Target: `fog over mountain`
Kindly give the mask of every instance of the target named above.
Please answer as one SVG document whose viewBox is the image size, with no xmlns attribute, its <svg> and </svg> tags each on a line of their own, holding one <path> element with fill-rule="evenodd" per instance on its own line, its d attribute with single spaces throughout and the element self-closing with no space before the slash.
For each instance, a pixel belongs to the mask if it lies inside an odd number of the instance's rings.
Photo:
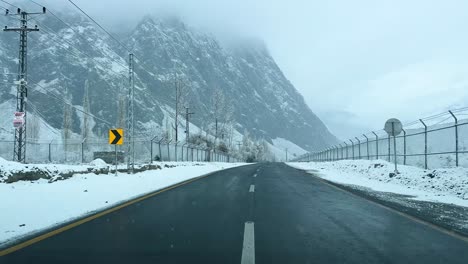
<svg viewBox="0 0 468 264">
<path fill-rule="evenodd" d="M 230 119 L 236 134 L 248 133 L 257 140 L 263 139 L 274 145 L 275 140 L 285 139 L 307 150 L 317 150 L 336 142 L 336 138 L 331 134 L 322 122 L 309 108 L 302 97 L 279 68 L 265 45 L 260 41 L 248 40 L 230 41 L 228 45 L 210 34 L 194 28 L 175 16 L 142 15 L 140 20 L 132 30 L 118 32 L 122 42 L 131 48 L 136 56 L 135 69 L 136 76 L 135 109 L 136 125 L 140 135 L 151 135 L 171 130 L 174 108 L 175 94 L 173 85 L 175 77 L 187 87 L 187 105 L 196 112 L 191 121 L 193 125 L 206 131 L 213 127 L 213 98 L 219 91 L 233 110 Z M 94 24 L 78 13 L 67 10 L 56 14 L 71 25 L 71 29 L 52 16 L 38 16 L 30 23 L 37 23 L 41 30 L 39 33 L 31 33 L 29 39 L 29 89 L 28 99 L 44 120 L 54 129 L 61 129 L 63 124 L 63 103 L 52 97 L 58 97 L 70 102 L 78 109 L 73 111 L 73 132 L 79 134 L 82 127 L 82 115 L 79 110 L 83 105 L 85 90 L 89 92 L 90 112 L 94 115 L 92 131 L 97 137 L 105 134 L 109 125 L 99 120 L 105 120 L 117 125 L 119 121 L 119 98 L 126 97 L 128 53 L 113 40 L 98 30 Z M 3 66 L 4 80 L 0 94 L 0 102 L 5 110 L 14 105 L 15 90 L 14 81 L 16 68 L 18 40 L 16 34 L 0 34 L 0 60 Z M 1 23 L 11 25 L 14 21 L 2 18 Z M 9 120 L 9 115 L 6 111 L 4 120 Z"/>
</svg>

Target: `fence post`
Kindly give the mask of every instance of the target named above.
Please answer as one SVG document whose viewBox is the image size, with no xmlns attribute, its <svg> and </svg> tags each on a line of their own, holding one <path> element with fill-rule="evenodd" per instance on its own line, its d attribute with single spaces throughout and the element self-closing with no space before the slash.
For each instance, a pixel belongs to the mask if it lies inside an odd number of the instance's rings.
<svg viewBox="0 0 468 264">
<path fill-rule="evenodd" d="M 186 144 L 185 142 L 182 146 L 181 150 L 181 154 L 182 160 L 180 161 L 184 161 L 184 145 Z"/>
<path fill-rule="evenodd" d="M 377 134 L 373 131 L 371 132 L 375 135 L 376 139 L 376 158 L 378 161 L 379 157 L 379 150 L 378 148 L 379 144 L 378 140 L 379 142 L 379 138 Z"/>
<path fill-rule="evenodd" d="M 450 115 L 451 114 L 455 121 L 455 145 L 456 163 L 457 168 L 459 165 L 459 148 L 458 131 L 458 121 L 457 117 L 453 114 L 453 112 L 449 110 Z"/>
<path fill-rule="evenodd" d="M 346 142 L 342 142 L 345 144 L 346 154 L 346 158 L 344 159 L 348 159 L 349 155 L 348 154 L 348 144 Z"/>
<path fill-rule="evenodd" d="M 154 162 L 153 161 L 153 140 L 151 140 L 150 143 L 150 163 Z"/>
<path fill-rule="evenodd" d="M 51 148 L 52 140 L 49 144 L 49 149 L 48 147 L 49 153 L 48 152 L 49 163 L 51 163 L 52 162 L 51 157 Z"/>
<path fill-rule="evenodd" d="M 391 144 L 390 140 L 391 142 L 390 134 L 388 134 L 388 162 L 391 162 Z"/>
<path fill-rule="evenodd" d="M 367 159 L 370 160 L 369 149 L 369 139 L 364 133 L 363 135 L 366 139 L 366 149 L 367 149 L 366 151 L 367 155 Z"/>
<path fill-rule="evenodd" d="M 424 120 L 420 119 L 419 120 L 423 125 L 425 129 L 424 133 L 425 135 L 425 150 L 424 154 L 425 158 L 425 169 L 429 168 L 428 167 L 427 160 L 427 125 L 422 121 Z"/>
<path fill-rule="evenodd" d="M 161 141 L 164 139 L 162 139 L 158 141 L 158 145 L 159 155 L 160 161 L 163 161 L 161 150 Z"/>
<path fill-rule="evenodd" d="M 358 159 L 361 159 L 361 141 L 357 138 L 359 137 L 355 137 L 358 142 Z"/>
<path fill-rule="evenodd" d="M 350 141 L 352 145 L 351 144 L 352 148 L 352 159 L 354 160 L 355 159 L 354 150 L 354 143 L 350 138 L 349 141 Z"/>
<path fill-rule="evenodd" d="M 81 145 L 81 162 L 83 165 L 84 161 L 84 142 L 82 142 Z"/>
<path fill-rule="evenodd" d="M 406 133 L 405 129 L 402 128 L 403 134 L 403 165 L 406 165 Z"/>
<path fill-rule="evenodd" d="M 167 147 L 168 157 L 168 161 L 171 161 L 170 152 L 170 143 L 172 142 L 172 138 L 171 140 L 167 142 Z"/>
</svg>

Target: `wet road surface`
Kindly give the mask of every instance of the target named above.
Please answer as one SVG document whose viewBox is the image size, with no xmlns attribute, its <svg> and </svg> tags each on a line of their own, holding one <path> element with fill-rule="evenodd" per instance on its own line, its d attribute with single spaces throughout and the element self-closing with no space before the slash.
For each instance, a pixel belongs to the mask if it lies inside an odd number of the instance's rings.
<svg viewBox="0 0 468 264">
<path fill-rule="evenodd" d="M 362 198 L 335 188 L 304 172 L 280 163 L 264 163 L 228 169 L 167 191 L 93 220 L 9 254 L 0 258 L 0 263 L 228 263 L 468 263 L 468 242 L 447 234 Z"/>
</svg>

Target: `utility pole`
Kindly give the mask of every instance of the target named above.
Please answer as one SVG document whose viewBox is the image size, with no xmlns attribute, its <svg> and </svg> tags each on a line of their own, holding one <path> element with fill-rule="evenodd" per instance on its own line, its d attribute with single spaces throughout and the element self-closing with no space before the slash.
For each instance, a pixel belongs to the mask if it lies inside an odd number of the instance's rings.
<svg viewBox="0 0 468 264">
<path fill-rule="evenodd" d="M 44 6 L 42 12 L 30 13 L 23 11 L 18 8 L 16 14 L 10 14 L 7 8 L 5 15 L 19 15 L 21 24 L 19 28 L 8 28 L 6 25 L 3 31 L 10 32 L 20 32 L 19 47 L 19 58 L 17 82 L 18 85 L 17 90 L 17 97 L 16 99 L 17 103 L 15 116 L 24 118 L 15 131 L 15 136 L 13 160 L 24 163 L 26 155 L 26 113 L 27 91 L 27 33 L 39 30 L 36 24 L 34 28 L 28 28 L 27 21 L 28 23 L 28 15 L 38 14 L 42 14 L 46 13 L 46 8 Z"/>
<path fill-rule="evenodd" d="M 189 112 L 189 107 L 185 107 L 186 111 L 186 132 L 185 130 L 186 136 L 186 142 L 189 143 L 189 125 L 190 125 L 189 121 L 190 115 L 194 114 L 193 112 Z"/>
<path fill-rule="evenodd" d="M 216 148 L 216 144 L 218 136 L 218 119 L 216 116 L 215 121 L 215 146 Z"/>
<path fill-rule="evenodd" d="M 179 112 L 178 114 L 179 106 L 179 89 L 177 79 L 177 75 L 174 68 L 174 83 L 176 95 L 176 104 L 175 109 L 176 113 L 175 114 L 175 125 L 174 130 L 175 128 L 175 141 L 178 142 L 178 118 Z"/>
<path fill-rule="evenodd" d="M 127 134 L 126 132 L 127 138 L 127 171 L 134 173 L 134 160 L 135 156 L 134 149 L 134 64 L 133 55 L 131 52 L 129 55 L 129 81 L 128 98 L 127 121 Z"/>
</svg>

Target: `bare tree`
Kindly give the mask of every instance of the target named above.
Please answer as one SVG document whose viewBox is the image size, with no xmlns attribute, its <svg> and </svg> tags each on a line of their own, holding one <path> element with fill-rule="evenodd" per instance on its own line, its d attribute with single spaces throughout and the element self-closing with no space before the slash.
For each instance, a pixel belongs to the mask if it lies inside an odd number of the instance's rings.
<svg viewBox="0 0 468 264">
<path fill-rule="evenodd" d="M 66 97 L 64 105 L 64 109 L 63 111 L 64 113 L 62 131 L 62 137 L 65 155 L 65 160 L 67 160 L 68 142 L 71 137 L 72 133 L 72 122 L 73 124 L 72 115 L 71 95 L 68 90 L 67 88 L 66 90 Z"/>
<path fill-rule="evenodd" d="M 40 127 L 40 122 L 39 117 L 35 114 L 29 114 L 28 119 L 27 134 L 30 139 L 34 141 L 37 141 L 39 137 Z"/>
<path fill-rule="evenodd" d="M 220 88 L 216 88 L 212 96 L 211 101 L 211 115 L 214 122 L 214 126 L 212 126 L 212 132 L 214 129 L 215 144 L 221 136 L 222 141 L 228 141 L 230 146 L 232 146 L 233 129 L 234 123 L 233 112 L 234 114 L 233 106 L 229 103 L 228 103 L 224 94 Z"/>
<path fill-rule="evenodd" d="M 185 107 L 187 106 L 189 94 L 189 87 L 188 83 L 183 77 L 178 75 L 174 73 L 174 77 L 175 99 L 175 119 L 174 123 L 173 128 L 175 132 L 175 137 L 176 143 L 178 140 L 178 131 L 179 125 L 183 124 L 182 123 L 180 118 L 179 120 L 179 116 L 183 115 Z"/>
<path fill-rule="evenodd" d="M 89 117 L 90 111 L 89 90 L 89 83 L 87 79 L 85 82 L 84 88 L 83 105 L 83 116 L 82 131 L 81 131 L 83 143 L 87 143 L 88 140 L 90 136 L 90 122 Z"/>
</svg>

